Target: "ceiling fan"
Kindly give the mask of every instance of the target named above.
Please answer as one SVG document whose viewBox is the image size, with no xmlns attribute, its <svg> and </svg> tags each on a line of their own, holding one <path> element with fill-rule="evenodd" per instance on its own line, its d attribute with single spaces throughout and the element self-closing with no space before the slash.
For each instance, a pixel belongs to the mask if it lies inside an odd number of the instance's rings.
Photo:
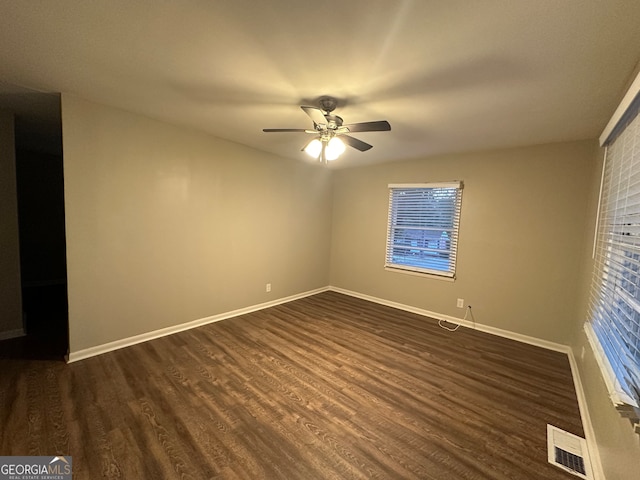
<svg viewBox="0 0 640 480">
<path fill-rule="evenodd" d="M 337 100 L 331 97 L 325 96 L 318 100 L 319 107 L 307 106 L 301 106 L 302 110 L 310 117 L 314 125 L 314 129 L 263 129 L 263 132 L 299 132 L 317 135 L 314 139 L 308 142 L 302 150 L 323 163 L 336 159 L 345 151 L 345 144 L 360 151 L 366 151 L 372 148 L 372 145 L 346 134 L 357 132 L 390 131 L 392 126 L 385 120 L 348 124 L 344 124 L 341 117 L 332 114 L 337 105 Z"/>
</svg>

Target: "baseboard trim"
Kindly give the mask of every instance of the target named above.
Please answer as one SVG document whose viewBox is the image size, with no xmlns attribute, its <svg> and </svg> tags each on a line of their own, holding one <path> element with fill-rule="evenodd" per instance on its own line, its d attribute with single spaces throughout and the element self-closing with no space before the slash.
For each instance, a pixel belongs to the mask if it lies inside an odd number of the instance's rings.
<svg viewBox="0 0 640 480">
<path fill-rule="evenodd" d="M 583 426 L 585 433 L 585 437 L 590 456 L 592 471 L 595 480 L 605 480 L 603 468 L 601 462 L 598 448 L 595 439 L 595 432 L 592 425 L 587 402 L 578 366 L 574 354 L 573 349 L 569 348 L 567 353 L 569 360 L 580 412 Z"/>
<path fill-rule="evenodd" d="M 71 363 L 151 340 L 212 323 L 268 308 L 327 291 L 330 287 L 323 287 L 316 289 L 243 308 L 203 318 L 173 326 L 164 328 L 123 339 L 69 353 L 65 358 L 67 363 Z"/>
<path fill-rule="evenodd" d="M 570 352 L 570 347 L 557 343 L 509 331 L 475 322 L 470 321 L 440 313 L 431 311 L 408 305 L 348 290 L 338 287 L 330 286 L 329 290 L 348 295 L 413 313 L 432 318 L 445 321 L 463 326 L 469 328 L 474 328 L 479 331 L 518 341 L 524 343 L 559 352 L 566 353 Z"/>
<path fill-rule="evenodd" d="M 219 321 L 279 305 L 327 291 L 332 291 L 439 320 L 455 323 L 467 328 L 474 328 L 479 331 L 566 354 L 569 360 L 570 365 L 586 439 L 592 462 L 592 466 L 596 480 L 604 480 L 604 475 L 587 405 L 586 398 L 573 351 L 569 346 L 497 328 L 432 311 L 333 286 L 327 286 L 247 307 L 215 315 L 100 345 L 69 353 L 66 358 L 67 363 L 71 363 L 119 349 Z M 23 328 L 6 332 L 0 332 L 0 340 L 24 336 Z"/>
<path fill-rule="evenodd" d="M 21 329 L 7 330 L 9 331 L 0 332 L 0 341 L 5 340 L 7 340 L 20 337 L 25 336 L 25 332 L 23 328 L 19 328 Z"/>
</svg>

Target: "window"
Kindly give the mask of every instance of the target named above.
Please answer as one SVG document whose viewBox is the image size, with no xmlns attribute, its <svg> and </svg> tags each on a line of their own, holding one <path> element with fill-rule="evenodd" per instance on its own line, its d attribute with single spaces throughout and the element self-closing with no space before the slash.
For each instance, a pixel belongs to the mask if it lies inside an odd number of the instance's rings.
<svg viewBox="0 0 640 480">
<path fill-rule="evenodd" d="M 587 332 L 601 364 L 612 398 L 620 410 L 628 411 L 640 406 L 640 116 L 632 117 L 627 112 L 613 140 L 607 139 L 605 166 L 603 172 L 595 257 L 595 267 L 590 309 L 590 321 Z"/>
<path fill-rule="evenodd" d="M 415 184 L 390 184 L 388 225 L 385 267 L 454 278 L 455 272 L 462 190 L 462 182 L 452 182 L 450 183 Z"/>
</svg>

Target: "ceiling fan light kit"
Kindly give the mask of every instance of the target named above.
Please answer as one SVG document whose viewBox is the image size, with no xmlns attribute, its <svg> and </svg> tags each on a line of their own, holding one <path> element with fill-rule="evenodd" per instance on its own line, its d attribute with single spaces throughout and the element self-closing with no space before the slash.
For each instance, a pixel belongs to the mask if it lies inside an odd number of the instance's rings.
<svg viewBox="0 0 640 480">
<path fill-rule="evenodd" d="M 344 152 L 346 148 L 343 142 L 339 138 L 334 136 L 330 140 L 326 141 L 324 139 L 318 138 L 311 140 L 303 149 L 311 158 L 319 159 L 323 154 L 326 161 L 332 161 L 338 158 Z"/>
<path fill-rule="evenodd" d="M 310 156 L 314 158 L 318 158 L 321 152 L 322 148 L 322 142 L 318 139 L 313 139 L 304 147 L 304 151 Z"/>
<path fill-rule="evenodd" d="M 362 152 L 371 149 L 371 145 L 347 134 L 353 132 L 391 131 L 390 124 L 385 120 L 350 124 L 344 125 L 341 117 L 331 114 L 338 104 L 334 98 L 324 96 L 317 101 L 320 107 L 306 106 L 301 106 L 302 110 L 310 117 L 314 125 L 314 129 L 262 129 L 266 133 L 280 132 L 295 132 L 313 134 L 318 136 L 307 143 L 303 149 L 307 154 L 325 164 L 338 158 L 346 149 L 345 144 Z"/>
<path fill-rule="evenodd" d="M 334 137 L 330 139 L 327 145 L 325 153 L 327 160 L 331 161 L 336 159 L 344 152 L 346 148 L 343 142 L 339 138 L 334 136 Z"/>
</svg>

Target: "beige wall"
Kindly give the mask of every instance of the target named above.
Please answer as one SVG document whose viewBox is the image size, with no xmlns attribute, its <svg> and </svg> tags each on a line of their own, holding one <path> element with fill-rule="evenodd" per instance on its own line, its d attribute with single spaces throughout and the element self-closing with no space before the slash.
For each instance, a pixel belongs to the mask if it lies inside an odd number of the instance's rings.
<svg viewBox="0 0 640 480">
<path fill-rule="evenodd" d="M 572 334 L 571 343 L 582 383 L 592 425 L 606 478 L 620 480 L 636 480 L 640 471 L 640 435 L 635 434 L 629 421 L 619 416 L 609 398 L 606 386 L 590 345 L 584 332 L 584 323 L 588 316 L 589 294 L 594 264 L 592 257 L 593 242 L 603 157 L 601 152 L 591 188 L 587 227 L 584 235 L 587 240 L 583 254 L 583 263 L 580 299 L 577 318 Z"/>
<path fill-rule="evenodd" d="M 596 164 L 597 145 L 593 140 L 469 154 L 453 155 L 337 171 L 334 176 L 333 235 L 330 279 L 332 285 L 442 314 L 460 317 L 465 311 L 456 307 L 456 298 L 462 298 L 471 305 L 476 322 L 517 333 L 568 345 L 575 321 L 588 198 Z M 387 271 L 383 269 L 388 205 L 388 183 L 445 181 L 461 179 L 464 183 L 456 282 L 452 282 Z"/>
<path fill-rule="evenodd" d="M 73 352 L 174 325 L 327 286 L 331 223 L 331 179 L 329 171 L 315 166 L 282 159 L 243 146 L 64 94 L 62 100 L 69 305 L 70 348 Z M 272 283 L 272 293 L 265 293 L 265 283 Z"/>
<path fill-rule="evenodd" d="M 0 339 L 13 337 L 23 334 L 20 272 L 18 221 L 14 127 L 14 118 L 12 113 L 0 111 Z"/>
</svg>

